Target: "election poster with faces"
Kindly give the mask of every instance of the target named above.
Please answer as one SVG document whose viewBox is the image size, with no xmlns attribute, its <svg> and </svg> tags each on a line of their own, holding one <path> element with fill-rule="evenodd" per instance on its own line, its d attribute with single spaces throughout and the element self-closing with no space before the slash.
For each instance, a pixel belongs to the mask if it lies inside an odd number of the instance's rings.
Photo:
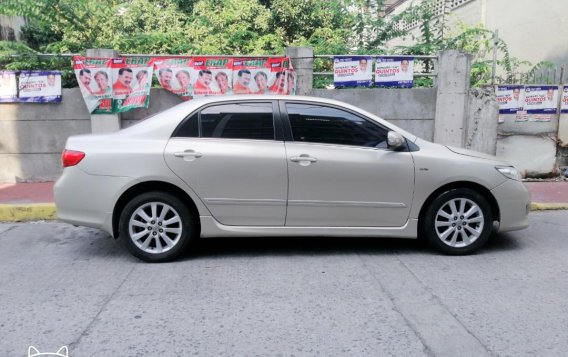
<svg viewBox="0 0 568 357">
<path fill-rule="evenodd" d="M 525 86 L 525 95 L 524 108 L 528 121 L 545 122 L 551 121 L 553 115 L 558 113 L 558 86 L 551 85 L 540 86 L 537 85 L 533 86 Z"/>
<path fill-rule="evenodd" d="M 125 58 L 119 58 L 113 59 L 112 69 L 114 81 L 113 86 L 113 113 L 124 112 L 137 108 L 148 108 L 149 102 L 152 73 L 153 73 L 153 62 L 151 58 L 147 57 L 129 57 Z"/>
<path fill-rule="evenodd" d="M 61 103 L 61 73 L 58 71 L 22 71 L 19 76 L 19 102 Z"/>
<path fill-rule="evenodd" d="M 268 65 L 269 69 L 268 76 L 268 92 L 271 94 L 288 95 L 295 91 L 295 76 L 292 69 L 290 67 L 290 58 L 278 57 L 280 58 L 268 58 Z"/>
<path fill-rule="evenodd" d="M 496 96 L 499 106 L 499 114 L 515 114 L 520 111 L 523 111 L 524 105 L 525 93 L 525 89 L 523 85 L 509 85 L 505 86 L 496 86 Z"/>
<path fill-rule="evenodd" d="M 240 58 L 233 61 L 233 94 L 266 94 L 270 92 L 269 84 L 270 66 L 268 58 Z"/>
<path fill-rule="evenodd" d="M 393 87 L 408 88 L 413 87 L 413 76 L 414 58 L 412 57 L 388 56 L 381 56 L 376 58 L 375 69 L 375 85 L 379 87 Z"/>
<path fill-rule="evenodd" d="M 17 84 L 16 79 L 16 71 L 0 71 L 0 102 L 17 102 L 18 100 Z"/>
<path fill-rule="evenodd" d="M 561 113 L 568 113 L 568 86 L 565 85 L 563 89 L 563 93 L 561 103 Z"/>
<path fill-rule="evenodd" d="M 525 101 L 524 108 L 527 112 L 527 114 L 557 114 L 558 94 L 558 86 L 525 86 Z"/>
<path fill-rule="evenodd" d="M 154 68 L 155 74 L 161 86 L 165 89 L 179 96 L 182 100 L 187 101 L 193 99 L 193 87 L 191 84 L 191 74 L 193 70 L 193 58 L 189 57 L 185 57 L 181 58 L 154 58 Z"/>
<path fill-rule="evenodd" d="M 112 59 L 106 58 L 95 58 L 80 56 L 73 56 L 73 65 L 77 80 L 86 105 L 90 113 L 99 114 L 112 113 L 112 67 Z"/>
<path fill-rule="evenodd" d="M 352 56 L 348 57 L 334 57 L 334 86 L 339 87 L 371 86 L 372 80 L 372 58 L 367 56 Z"/>
<path fill-rule="evenodd" d="M 193 86 L 193 96 L 197 98 L 198 97 L 217 95 L 225 95 L 232 94 L 232 75 L 233 59 L 225 57 L 195 57 L 193 60 L 193 68 L 191 81 Z"/>
</svg>

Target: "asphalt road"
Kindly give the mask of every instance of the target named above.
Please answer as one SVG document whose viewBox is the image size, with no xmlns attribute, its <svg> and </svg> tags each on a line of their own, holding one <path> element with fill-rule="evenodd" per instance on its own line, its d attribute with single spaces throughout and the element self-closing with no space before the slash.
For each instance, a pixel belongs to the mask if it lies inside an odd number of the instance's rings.
<svg viewBox="0 0 568 357">
<path fill-rule="evenodd" d="M 69 356 L 393 356 L 568 356 L 568 211 L 532 213 L 530 229 L 497 236 L 478 254 L 462 257 L 441 256 L 414 241 L 370 239 L 242 239 L 204 240 L 191 255 L 177 262 L 165 264 L 145 264 L 132 257 L 106 234 L 96 230 L 54 223 L 0 224 L 0 356 L 27 356 L 28 346 L 33 345 L 41 352 L 54 352 L 64 345 L 69 346 Z"/>
</svg>

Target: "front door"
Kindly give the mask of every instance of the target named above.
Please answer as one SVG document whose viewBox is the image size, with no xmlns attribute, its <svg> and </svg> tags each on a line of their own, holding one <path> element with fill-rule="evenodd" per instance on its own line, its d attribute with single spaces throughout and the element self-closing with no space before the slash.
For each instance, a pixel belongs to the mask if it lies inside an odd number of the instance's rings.
<svg viewBox="0 0 568 357">
<path fill-rule="evenodd" d="M 286 226 L 347 227 L 392 227 L 404 225 L 408 218 L 412 201 L 414 185 L 414 166 L 411 153 L 386 149 L 386 140 L 388 129 L 369 119 L 338 108 L 318 104 L 289 102 L 284 104 L 292 133 L 293 141 L 286 141 L 286 153 L 288 160 L 289 182 L 288 205 Z"/>
</svg>

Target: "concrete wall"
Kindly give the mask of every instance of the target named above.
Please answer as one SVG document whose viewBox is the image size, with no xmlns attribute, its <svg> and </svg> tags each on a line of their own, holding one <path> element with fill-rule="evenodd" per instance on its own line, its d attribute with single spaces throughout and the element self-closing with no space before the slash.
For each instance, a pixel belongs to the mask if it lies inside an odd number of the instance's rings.
<svg viewBox="0 0 568 357">
<path fill-rule="evenodd" d="M 313 90 L 313 95 L 319 97 L 333 99 L 345 102 L 359 107 L 379 116 L 408 131 L 415 135 L 427 140 L 432 140 L 434 131 L 434 123 L 436 96 L 436 88 L 418 88 L 416 89 L 345 89 L 335 90 L 317 89 Z"/>
<path fill-rule="evenodd" d="M 73 135 L 90 133 L 91 129 L 90 116 L 85 105 L 79 89 L 63 89 L 63 99 L 61 104 L 50 104 L 36 103 L 14 104 L 4 103 L 0 105 L 0 182 L 27 181 L 42 181 L 55 179 L 61 172 L 60 155 L 68 136 Z"/>
<path fill-rule="evenodd" d="M 34 182 L 55 180 L 60 174 L 62 170 L 60 160 L 61 153 L 65 146 L 66 139 L 71 135 L 91 134 L 91 116 L 86 107 L 78 87 L 71 89 L 63 89 L 62 104 L 36 103 L 0 103 L 0 182 Z M 138 120 L 171 107 L 181 102 L 177 96 L 163 89 L 152 89 L 149 109 L 138 109 L 122 114 L 122 128 L 130 125 Z"/>
<path fill-rule="evenodd" d="M 465 147 L 472 150 L 487 153 L 492 155 L 496 155 L 497 133 L 498 121 L 497 121 L 499 109 L 494 93 L 489 90 L 474 88 L 469 91 L 469 98 L 467 116 L 467 129 L 466 134 Z"/>
<path fill-rule="evenodd" d="M 500 117 L 503 122 L 498 125 L 497 156 L 506 160 L 515 166 L 526 176 L 536 177 L 549 175 L 558 173 L 557 150 L 557 144 L 556 140 L 558 129 L 558 115 L 553 115 L 550 122 L 521 121 L 516 121 L 516 115 L 501 115 Z"/>
<path fill-rule="evenodd" d="M 148 109 L 141 108 L 126 112 L 121 114 L 121 122 L 123 128 L 131 125 L 139 120 L 155 114 L 172 107 L 182 102 L 182 100 L 176 95 L 162 88 L 151 88 L 150 100 Z"/>
</svg>

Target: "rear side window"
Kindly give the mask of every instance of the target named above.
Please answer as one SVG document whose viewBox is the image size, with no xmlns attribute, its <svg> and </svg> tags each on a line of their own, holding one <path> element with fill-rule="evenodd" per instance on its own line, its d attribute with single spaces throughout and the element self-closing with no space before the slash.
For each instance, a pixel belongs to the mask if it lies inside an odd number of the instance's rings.
<svg viewBox="0 0 568 357">
<path fill-rule="evenodd" d="M 376 147 L 385 142 L 386 142 L 388 131 L 382 127 L 366 119 L 340 109 L 313 104 L 301 104 L 287 103 L 286 107 L 292 131 L 294 141 L 302 142 L 323 143 L 355 146 Z"/>
<path fill-rule="evenodd" d="M 208 138 L 252 139 L 263 140 L 273 140 L 275 137 L 272 103 L 239 103 L 237 104 L 226 104 L 210 106 L 202 110 L 200 114 L 200 121 L 201 137 Z"/>
<path fill-rule="evenodd" d="M 198 117 L 198 113 L 193 113 L 189 118 L 185 119 L 181 126 L 177 130 L 173 136 L 180 137 L 199 137 Z"/>
</svg>

